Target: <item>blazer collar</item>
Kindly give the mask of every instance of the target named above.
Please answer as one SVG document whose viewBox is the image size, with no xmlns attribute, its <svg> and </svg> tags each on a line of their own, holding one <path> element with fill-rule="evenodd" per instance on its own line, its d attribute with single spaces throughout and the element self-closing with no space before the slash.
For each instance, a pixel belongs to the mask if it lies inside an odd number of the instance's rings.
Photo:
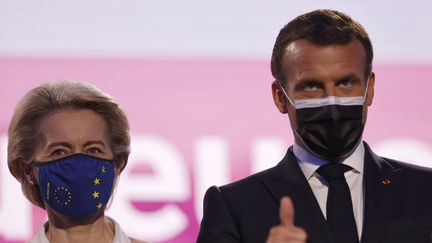
<svg viewBox="0 0 432 243">
<path fill-rule="evenodd" d="M 364 182 L 364 194 L 365 198 L 363 230 L 362 236 L 361 238 L 363 243 L 376 243 L 383 242 L 381 238 L 386 227 L 386 223 L 389 219 L 398 190 L 400 179 L 403 172 L 402 168 L 396 168 L 384 159 L 373 153 L 368 145 L 365 143 L 365 170 L 363 184 Z"/>
<path fill-rule="evenodd" d="M 264 185 L 270 192 L 277 205 L 279 205 L 280 199 L 284 196 L 289 196 L 293 202 L 295 210 L 295 225 L 305 229 L 308 234 L 308 241 L 312 243 L 332 243 L 332 237 L 328 226 L 317 201 L 307 181 L 298 164 L 298 162 L 292 151 L 292 147 L 291 146 L 287 153 L 281 162 L 269 172 L 272 176 L 264 176 L 262 181 Z"/>
</svg>

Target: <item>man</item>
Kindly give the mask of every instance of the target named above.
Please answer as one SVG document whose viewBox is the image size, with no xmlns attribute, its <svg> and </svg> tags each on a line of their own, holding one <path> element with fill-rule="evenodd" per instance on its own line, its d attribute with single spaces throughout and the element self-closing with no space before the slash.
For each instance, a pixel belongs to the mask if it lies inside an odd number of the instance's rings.
<svg viewBox="0 0 432 243">
<path fill-rule="evenodd" d="M 372 70 L 373 51 L 368 35 L 361 25 L 343 13 L 331 10 L 318 10 L 296 17 L 280 31 L 274 46 L 271 65 L 272 73 L 276 80 L 272 84 L 273 99 L 280 113 L 288 114 L 295 141 L 283 159 L 274 167 L 228 185 L 219 187 L 213 186 L 207 191 L 204 201 L 204 214 L 197 243 L 240 243 L 287 242 L 342 243 L 361 242 L 366 243 L 431 242 L 432 170 L 407 164 L 375 155 L 361 138 L 366 119 L 368 106 L 373 103 L 375 76 Z"/>
</svg>

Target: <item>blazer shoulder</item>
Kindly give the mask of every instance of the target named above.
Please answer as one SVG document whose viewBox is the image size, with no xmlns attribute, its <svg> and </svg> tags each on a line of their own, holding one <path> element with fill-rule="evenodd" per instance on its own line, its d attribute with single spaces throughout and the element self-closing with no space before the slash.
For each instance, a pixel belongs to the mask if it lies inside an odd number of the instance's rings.
<svg viewBox="0 0 432 243">
<path fill-rule="evenodd" d="M 432 176 L 432 168 L 418 165 L 406 162 L 400 161 L 397 160 L 384 157 L 380 157 L 392 166 L 393 168 L 398 169 L 402 169 L 406 171 L 418 173 L 423 174 L 427 174 Z"/>
<path fill-rule="evenodd" d="M 253 174 L 239 180 L 220 186 L 221 191 L 228 190 L 238 190 L 243 189 L 246 187 L 254 186 L 258 183 L 265 178 L 272 177 L 277 171 L 277 169 L 278 165 L 275 166 L 270 168 Z"/>
<path fill-rule="evenodd" d="M 370 147 L 367 143 L 364 143 L 365 147 L 365 164 L 368 159 L 368 158 L 378 165 L 379 168 L 385 171 L 400 170 L 401 170 L 405 173 L 418 173 L 418 175 L 423 175 L 431 177 L 432 175 L 432 168 L 417 165 L 410 163 L 397 160 L 381 156 L 378 155 L 373 152 Z"/>
<path fill-rule="evenodd" d="M 419 190 L 423 190 L 427 191 L 429 187 L 432 183 L 432 168 L 426 167 L 421 166 L 388 158 L 380 157 L 393 168 L 393 171 L 400 171 L 401 175 L 400 179 L 401 178 L 403 182 L 401 185 L 402 188 L 406 188 L 413 191 L 413 188 L 417 188 Z"/>
<path fill-rule="evenodd" d="M 285 155 L 276 165 L 272 167 L 259 172 L 255 173 L 244 178 L 222 186 L 218 187 L 222 194 L 239 194 L 244 195 L 252 193 L 267 192 L 268 188 L 264 186 L 265 182 L 269 180 L 276 181 L 285 181 L 289 178 L 293 177 L 297 178 L 301 172 L 299 167 L 297 172 L 297 166 L 298 168 L 297 162 L 292 152 L 292 147 L 290 147 Z"/>
</svg>

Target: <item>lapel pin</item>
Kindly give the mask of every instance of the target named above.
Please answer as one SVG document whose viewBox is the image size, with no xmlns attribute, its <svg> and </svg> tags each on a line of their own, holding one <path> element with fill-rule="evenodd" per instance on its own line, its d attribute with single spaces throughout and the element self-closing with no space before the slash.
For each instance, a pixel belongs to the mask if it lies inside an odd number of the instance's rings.
<svg viewBox="0 0 432 243">
<path fill-rule="evenodd" d="M 388 185 L 391 184 L 391 180 L 387 178 L 386 178 L 382 180 L 382 182 L 384 185 Z"/>
</svg>

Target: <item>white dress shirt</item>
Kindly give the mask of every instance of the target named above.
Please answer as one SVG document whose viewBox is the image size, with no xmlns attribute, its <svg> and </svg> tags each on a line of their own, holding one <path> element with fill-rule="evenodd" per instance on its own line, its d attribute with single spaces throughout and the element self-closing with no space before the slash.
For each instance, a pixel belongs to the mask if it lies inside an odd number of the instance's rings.
<svg viewBox="0 0 432 243">
<path fill-rule="evenodd" d="M 347 158 L 340 162 L 354 168 L 344 174 L 348 185 L 350 189 L 353 207 L 353 211 L 357 229 L 360 239 L 362 231 L 363 221 L 364 194 L 363 189 L 364 150 L 364 146 L 361 141 L 354 152 Z M 294 154 L 299 161 L 299 165 L 309 184 L 318 202 L 325 219 L 326 217 L 326 208 L 328 189 L 328 185 L 325 179 L 316 172 L 317 169 L 328 162 L 316 157 L 295 143 L 292 150 Z"/>
</svg>

